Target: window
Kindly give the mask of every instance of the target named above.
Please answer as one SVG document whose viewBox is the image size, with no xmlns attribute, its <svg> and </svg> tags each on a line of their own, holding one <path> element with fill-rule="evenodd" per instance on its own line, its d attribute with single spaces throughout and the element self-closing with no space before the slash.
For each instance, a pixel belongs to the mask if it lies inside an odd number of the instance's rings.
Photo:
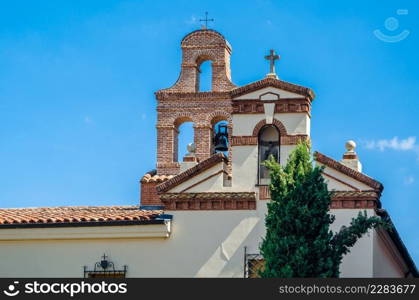
<svg viewBox="0 0 419 300">
<path fill-rule="evenodd" d="M 258 144 L 259 149 L 258 158 L 258 174 L 259 178 L 258 183 L 261 185 L 266 185 L 270 183 L 269 170 L 264 166 L 263 162 L 271 157 L 272 155 L 279 164 L 280 160 L 280 135 L 278 130 L 275 126 L 271 125 L 266 125 L 259 131 Z"/>
</svg>

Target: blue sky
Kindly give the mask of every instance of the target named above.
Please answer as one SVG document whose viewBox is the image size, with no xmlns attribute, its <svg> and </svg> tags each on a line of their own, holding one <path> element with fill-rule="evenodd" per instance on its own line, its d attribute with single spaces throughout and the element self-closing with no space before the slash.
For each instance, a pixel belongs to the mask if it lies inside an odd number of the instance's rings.
<svg viewBox="0 0 419 300">
<path fill-rule="evenodd" d="M 137 204 L 139 196 L 138 181 L 145 172 L 154 168 L 156 141 L 155 91 L 172 85 L 178 77 L 180 60 L 180 41 L 187 33 L 200 27 L 198 20 L 207 10 L 216 21 L 209 26 L 223 33 L 233 47 L 231 66 L 234 84 L 241 85 L 263 78 L 268 70 L 268 63 L 262 58 L 272 47 L 282 56 L 276 70 L 281 79 L 313 88 L 317 96 L 312 106 L 312 137 L 314 149 L 337 159 L 341 158 L 346 140 L 353 139 L 358 143 L 357 151 L 366 173 L 385 184 L 382 203 L 390 213 L 412 255 L 419 262 L 418 215 L 419 173 L 418 117 L 419 111 L 419 71 L 418 2 L 412 1 L 128 1 L 105 0 L 68 1 L 1 1 L 0 13 L 0 207 Z M 398 42 L 387 42 L 374 34 L 375 29 L 393 39 L 401 34 Z M 190 130 L 182 139 L 187 142 L 190 138 Z"/>
</svg>

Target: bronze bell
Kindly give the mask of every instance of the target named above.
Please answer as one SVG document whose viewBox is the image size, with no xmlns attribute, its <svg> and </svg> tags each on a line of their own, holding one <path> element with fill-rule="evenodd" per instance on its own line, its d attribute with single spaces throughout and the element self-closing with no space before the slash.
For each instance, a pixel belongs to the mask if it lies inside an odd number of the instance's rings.
<svg viewBox="0 0 419 300">
<path fill-rule="evenodd" d="M 223 152 L 228 151 L 228 136 L 227 125 L 225 124 L 220 124 L 219 123 L 217 132 L 213 140 L 214 145 L 214 150 L 216 153 L 219 152 Z"/>
</svg>

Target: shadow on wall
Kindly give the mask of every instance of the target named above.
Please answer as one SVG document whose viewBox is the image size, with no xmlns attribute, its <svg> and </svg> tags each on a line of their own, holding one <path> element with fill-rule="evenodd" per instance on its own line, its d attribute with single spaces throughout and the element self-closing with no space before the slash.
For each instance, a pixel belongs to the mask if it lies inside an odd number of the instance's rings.
<svg viewBox="0 0 419 300">
<path fill-rule="evenodd" d="M 239 264 L 243 261 L 244 249 L 245 244 L 254 242 L 250 237 L 255 236 L 256 226 L 260 220 L 260 218 L 255 216 L 244 219 L 237 225 L 232 230 L 226 238 L 220 244 L 211 256 L 201 267 L 198 271 L 195 276 L 199 277 L 228 276 L 226 277 L 239 276 L 243 272 L 243 266 Z"/>
</svg>

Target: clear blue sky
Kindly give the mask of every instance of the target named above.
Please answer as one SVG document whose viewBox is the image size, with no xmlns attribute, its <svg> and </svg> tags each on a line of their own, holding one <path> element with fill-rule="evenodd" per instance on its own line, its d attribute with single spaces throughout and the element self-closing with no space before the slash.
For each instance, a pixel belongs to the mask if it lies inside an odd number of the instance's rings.
<svg viewBox="0 0 419 300">
<path fill-rule="evenodd" d="M 180 41 L 185 34 L 200 27 L 198 20 L 206 10 L 216 21 L 210 26 L 224 34 L 234 48 L 231 63 L 233 80 L 238 86 L 263 78 L 269 67 L 263 57 L 270 48 L 276 49 L 282 57 L 276 70 L 282 79 L 313 88 L 317 95 L 312 109 L 312 136 L 314 149 L 338 159 L 342 156 L 344 142 L 351 138 L 359 142 L 357 150 L 366 173 L 384 184 L 383 205 L 390 213 L 412 255 L 419 263 L 419 242 L 417 230 L 419 226 L 419 147 L 417 143 L 419 106 L 419 56 L 418 17 L 419 5 L 417 1 L 132 1 L 94 0 L 84 1 L 21 0 L 0 2 L 0 207 L 137 204 L 139 196 L 138 179 L 155 165 L 156 123 L 154 91 L 172 85 L 178 77 L 180 60 Z M 373 32 L 377 30 L 393 38 L 407 29 L 410 34 L 398 43 L 389 43 L 379 39 Z"/>
</svg>

